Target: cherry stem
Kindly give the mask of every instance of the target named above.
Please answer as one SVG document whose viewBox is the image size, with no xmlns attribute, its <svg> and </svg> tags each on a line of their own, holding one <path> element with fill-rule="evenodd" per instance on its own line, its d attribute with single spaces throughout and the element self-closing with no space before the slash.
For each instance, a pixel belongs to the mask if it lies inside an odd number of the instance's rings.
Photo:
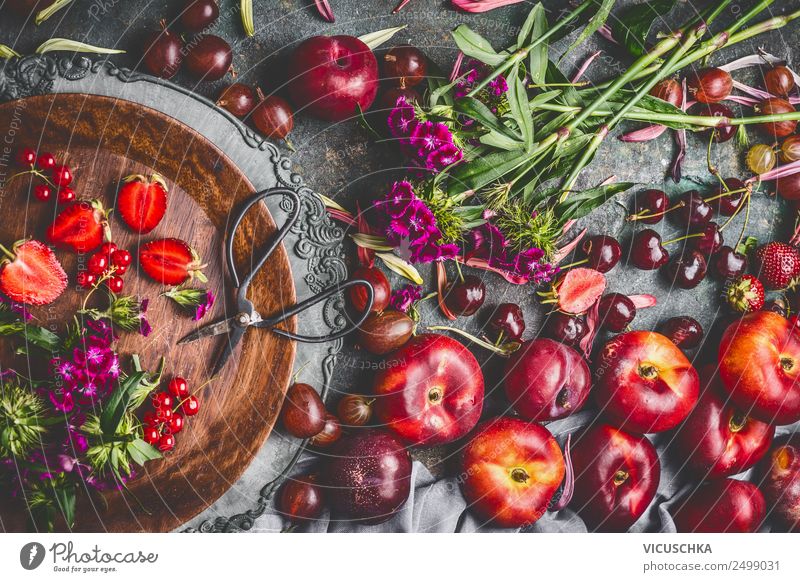
<svg viewBox="0 0 800 582">
<path fill-rule="evenodd" d="M 735 211 L 726 221 L 719 229 L 721 233 L 733 220 L 741 212 L 743 204 L 742 206 L 741 203 Z M 748 192 L 746 196 L 745 206 L 747 207 L 748 215 L 749 217 L 749 205 L 751 194 Z"/>
<path fill-rule="evenodd" d="M 430 326 L 426 329 L 437 331 L 449 331 L 466 338 L 488 350 L 489 350 L 504 356 L 508 356 L 519 348 L 521 344 L 518 342 L 510 342 L 500 345 L 494 345 L 467 332 L 459 329 L 447 326 Z"/>
<path fill-rule="evenodd" d="M 657 213 L 651 213 L 648 209 L 636 214 L 629 215 L 626 219 L 626 221 L 634 221 L 662 216 L 676 209 L 681 208 L 685 206 L 685 202 L 680 200 L 677 204 L 662 211 Z"/>
<path fill-rule="evenodd" d="M 458 261 L 455 261 L 456 268 L 458 275 L 459 279 L 462 283 L 464 282 L 464 278 L 460 265 Z"/>
<path fill-rule="evenodd" d="M 741 244 L 744 237 L 747 226 L 749 222 L 750 214 L 750 209 L 751 197 L 748 193 L 746 203 L 745 201 L 746 207 L 745 218 L 742 227 L 739 238 L 737 242 L 736 249 Z"/>
<path fill-rule="evenodd" d="M 749 189 L 746 187 L 734 190 L 727 190 L 721 193 L 711 197 L 703 199 L 706 202 L 710 202 L 726 197 L 736 194 L 741 193 L 748 192 Z"/>
<path fill-rule="evenodd" d="M 686 235 L 677 238 L 662 242 L 662 246 L 670 245 L 670 244 L 693 238 L 696 238 L 704 236 L 704 233 L 694 233 L 692 234 Z"/>
<path fill-rule="evenodd" d="M 573 267 L 588 263 L 589 260 L 590 259 L 586 258 L 581 260 L 561 266 L 560 265 L 560 269 L 563 270 Z"/>
</svg>

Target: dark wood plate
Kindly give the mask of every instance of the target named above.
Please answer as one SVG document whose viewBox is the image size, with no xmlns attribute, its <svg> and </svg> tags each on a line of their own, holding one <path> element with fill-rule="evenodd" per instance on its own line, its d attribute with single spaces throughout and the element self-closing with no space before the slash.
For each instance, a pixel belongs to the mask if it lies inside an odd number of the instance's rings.
<svg viewBox="0 0 800 582">
<path fill-rule="evenodd" d="M 164 237 L 179 237 L 195 248 L 207 264 L 208 286 L 220 296 L 213 312 L 202 323 L 236 312 L 222 253 L 222 242 L 229 214 L 253 193 L 252 185 L 224 154 L 194 130 L 158 112 L 127 101 L 96 96 L 61 94 L 29 98 L 0 105 L 0 134 L 6 137 L 4 160 L 13 156 L 11 150 L 26 146 L 55 153 L 59 159 L 67 159 L 75 174 L 75 189 L 80 198 L 100 198 L 107 207 L 113 207 L 119 179 L 131 174 L 161 174 L 170 186 L 168 211 L 162 223 L 148 235 L 134 235 L 112 213 L 113 240 L 136 256 L 137 244 Z M 162 460 L 149 463 L 129 485 L 131 494 L 105 492 L 102 500 L 82 493 L 77 515 L 77 531 L 170 531 L 207 508 L 236 482 L 268 436 L 276 420 L 290 378 L 295 352 L 294 344 L 266 331 L 251 330 L 220 376 L 200 391 L 202 409 L 178 436 L 178 446 Z M 134 333 L 122 333 L 118 349 L 123 356 L 139 353 L 145 367 L 154 369 L 160 355 L 167 357 L 166 376 L 183 375 L 194 389 L 207 382 L 214 358 L 225 339 L 217 338 L 178 347 L 175 341 L 199 325 L 160 294 L 166 289 L 138 273 L 135 262 L 125 277 L 125 293 L 150 298 L 148 317 L 155 331 L 147 339 Z M 42 239 L 57 210 L 54 203 L 43 203 L 30 196 L 31 180 L 19 179 L 7 185 L 6 180 L 14 170 L 6 165 L 0 174 L 0 242 L 7 245 L 27 237 Z M 271 314 L 295 302 L 295 290 L 288 258 L 281 246 L 251 285 L 251 297 L 261 314 Z M 236 238 L 236 259 L 247 270 L 250 258 L 277 228 L 265 206 L 250 212 Z M 74 282 L 79 262 L 88 258 L 58 250 L 57 254 L 70 277 L 71 287 L 53 304 L 33 311 L 35 316 L 60 327 L 72 316 L 83 294 L 76 291 Z M 27 514 L 2 494 L 0 504 L 2 527 L 8 531 L 25 530 Z M 3 339 L 2 364 L 22 370 L 28 364 L 8 352 L 8 341 Z M 296 330 L 296 321 L 290 320 L 284 329 Z"/>
</svg>

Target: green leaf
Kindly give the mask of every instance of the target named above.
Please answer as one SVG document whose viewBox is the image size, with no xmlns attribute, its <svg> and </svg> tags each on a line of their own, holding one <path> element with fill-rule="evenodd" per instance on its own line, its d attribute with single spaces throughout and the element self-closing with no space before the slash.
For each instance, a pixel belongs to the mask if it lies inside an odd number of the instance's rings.
<svg viewBox="0 0 800 582">
<path fill-rule="evenodd" d="M 403 25 L 399 26 L 380 30 L 357 37 L 372 50 L 377 48 L 392 38 L 396 33 L 401 31 L 407 27 L 407 25 Z"/>
<path fill-rule="evenodd" d="M 520 68 L 518 64 L 514 66 L 508 79 L 508 87 L 507 98 L 512 116 L 519 126 L 526 151 L 531 151 L 534 141 L 534 130 L 533 126 L 532 113 L 528 104 L 528 100 L 527 93 L 524 86 L 523 81 L 520 77 Z"/>
<path fill-rule="evenodd" d="M 36 50 L 36 54 L 43 54 L 48 52 L 59 51 L 82 53 L 107 54 L 121 54 L 127 52 L 123 50 L 99 47 L 68 39 L 60 38 L 51 38 L 40 45 Z"/>
<path fill-rule="evenodd" d="M 62 513 L 66 523 L 69 528 L 73 528 L 75 521 L 76 497 L 76 485 L 68 483 L 54 487 L 54 494 Z"/>
<path fill-rule="evenodd" d="M 566 200 L 556 205 L 555 210 L 556 215 L 563 220 L 576 219 L 582 218 L 607 201 L 618 194 L 631 188 L 635 184 L 628 182 L 619 182 L 596 187 L 579 192 L 570 193 Z"/>
<path fill-rule="evenodd" d="M 477 33 L 473 31 L 466 25 L 462 24 L 452 32 L 453 39 L 460 50 L 467 56 L 473 58 L 491 66 L 497 66 L 504 62 L 508 55 L 504 54 L 498 54 L 487 40 Z"/>
<path fill-rule="evenodd" d="M 496 152 L 474 160 L 469 163 L 457 167 L 451 175 L 451 184 L 448 190 L 451 195 L 471 190 L 476 191 L 490 183 L 502 179 L 505 174 L 526 163 L 527 158 L 518 151 Z"/>
<path fill-rule="evenodd" d="M 646 41 L 654 22 L 663 21 L 665 16 L 676 6 L 678 0 L 650 0 L 628 7 L 621 12 L 618 19 L 612 27 L 613 38 L 626 48 L 631 55 L 637 58 L 643 55 L 646 51 Z"/>
<path fill-rule="evenodd" d="M 548 42 L 542 42 L 530 50 L 528 71 L 533 84 L 540 84 L 545 81 L 548 64 Z M 547 32 L 548 28 L 548 24 L 544 8 L 539 2 L 532 10 L 528 18 L 532 23 L 531 38 L 539 38 Z"/>
<path fill-rule="evenodd" d="M 45 21 L 72 2 L 74 0 L 56 0 L 55 2 L 46 8 L 38 12 L 35 19 L 35 24 L 38 25 L 42 24 Z"/>
<path fill-rule="evenodd" d="M 142 467 L 148 461 L 160 459 L 162 456 L 156 448 L 139 438 L 138 438 L 127 444 L 127 451 L 133 461 Z"/>
<path fill-rule="evenodd" d="M 587 24 L 578 36 L 570 45 L 561 57 L 561 61 L 574 49 L 581 44 L 604 25 L 616 0 L 598 0 L 599 6 L 596 11 Z"/>
<path fill-rule="evenodd" d="M 9 59 L 13 57 L 19 58 L 21 55 L 8 46 L 4 44 L 0 44 L 0 59 Z"/>
<path fill-rule="evenodd" d="M 253 8 L 253 0 L 241 0 L 240 5 L 240 10 L 242 23 L 246 36 L 250 37 L 254 36 L 255 32 Z"/>
<path fill-rule="evenodd" d="M 548 60 L 547 68 L 545 78 L 545 84 L 569 85 L 570 81 L 566 77 L 556 65 L 552 61 Z M 561 95 L 558 101 L 566 105 L 573 106 L 582 106 L 583 102 L 578 92 L 575 87 L 567 86 L 561 90 Z"/>
<path fill-rule="evenodd" d="M 507 151 L 518 150 L 522 150 L 524 144 L 521 142 L 510 138 L 496 131 L 489 131 L 489 132 L 479 136 L 478 139 L 480 143 L 497 149 L 501 149 Z"/>
<path fill-rule="evenodd" d="M 496 116 L 489 107 L 477 99 L 469 97 L 465 97 L 457 101 L 454 105 L 455 111 L 473 119 L 486 128 L 497 132 L 511 139 L 520 140 L 521 136 L 516 132 L 505 126 Z"/>
<path fill-rule="evenodd" d="M 123 416 L 126 411 L 131 395 L 145 376 L 145 372 L 136 372 L 125 378 L 112 393 L 109 398 L 104 407 L 100 417 L 100 425 L 104 435 L 113 435 L 116 433 Z"/>
</svg>

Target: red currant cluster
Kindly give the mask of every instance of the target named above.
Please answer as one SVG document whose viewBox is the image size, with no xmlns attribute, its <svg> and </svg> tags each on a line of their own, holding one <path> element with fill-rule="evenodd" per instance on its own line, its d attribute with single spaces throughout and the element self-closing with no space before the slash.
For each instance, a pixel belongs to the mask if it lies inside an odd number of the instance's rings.
<svg viewBox="0 0 800 582">
<path fill-rule="evenodd" d="M 180 377 L 175 377 L 169 382 L 167 392 L 162 391 L 155 393 L 152 397 L 153 410 L 146 412 L 143 418 L 144 430 L 144 440 L 150 444 L 157 447 L 162 453 L 172 450 L 177 442 L 175 437 L 184 427 L 186 417 L 194 416 L 199 412 L 200 406 L 198 398 L 190 393 L 186 380 Z"/>
<path fill-rule="evenodd" d="M 83 288 L 89 288 L 102 280 L 113 293 L 118 294 L 122 292 L 124 285 L 124 281 L 122 277 L 126 272 L 132 261 L 131 253 L 127 250 L 118 248 L 114 242 L 106 242 L 95 252 L 90 256 L 83 269 L 78 272 L 77 279 L 78 285 Z"/>
<path fill-rule="evenodd" d="M 59 205 L 73 202 L 76 198 L 76 193 L 71 187 L 74 178 L 71 168 L 65 164 L 59 164 L 53 154 L 46 152 L 39 154 L 31 148 L 24 148 L 17 153 L 18 165 L 26 170 L 23 174 L 29 173 L 44 180 L 34 187 L 34 194 L 37 199 L 43 202 L 47 202 L 55 197 Z"/>
</svg>

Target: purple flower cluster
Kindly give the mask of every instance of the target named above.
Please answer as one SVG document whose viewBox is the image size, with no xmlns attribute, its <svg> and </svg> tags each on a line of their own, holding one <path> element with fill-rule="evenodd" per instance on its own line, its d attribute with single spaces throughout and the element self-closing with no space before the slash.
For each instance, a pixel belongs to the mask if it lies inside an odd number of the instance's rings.
<svg viewBox="0 0 800 582">
<path fill-rule="evenodd" d="M 27 322 L 31 320 L 32 316 L 25 305 L 11 300 L 3 295 L 0 295 L 0 304 L 7 305 L 9 310 L 13 313 L 19 316 L 20 320 Z"/>
<path fill-rule="evenodd" d="M 119 357 L 112 347 L 116 338 L 109 320 L 101 319 L 87 321 L 78 345 L 73 348 L 71 354 L 63 354 L 51 361 L 56 386 L 48 392 L 49 399 L 57 411 L 70 414 L 76 407 L 88 410 L 110 394 L 119 379 L 120 371 Z"/>
<path fill-rule="evenodd" d="M 192 319 L 195 321 L 201 320 L 206 314 L 210 312 L 214 304 L 215 300 L 215 296 L 211 290 L 206 290 L 204 297 L 201 302 L 196 305 L 195 313 Z"/>
<path fill-rule="evenodd" d="M 469 234 L 469 248 L 466 253 L 466 258 L 477 258 L 486 260 L 489 266 L 523 278 L 536 285 L 551 281 L 559 271 L 558 267 L 546 262 L 544 250 L 533 247 L 520 252 L 514 252 L 503 233 L 494 225 L 488 222 L 474 229 Z"/>
<path fill-rule="evenodd" d="M 469 72 L 460 79 L 455 86 L 454 95 L 456 99 L 463 98 L 482 80 L 489 74 L 490 70 L 488 66 L 475 60 L 471 60 L 468 65 L 470 68 Z M 500 104 L 504 98 L 508 90 L 508 86 L 506 78 L 499 74 L 496 78 L 489 82 L 485 88 L 478 95 L 479 100 L 483 101 L 489 106 L 495 106 Z"/>
<path fill-rule="evenodd" d="M 406 284 L 402 288 L 392 292 L 389 303 L 391 307 L 406 314 L 422 296 L 422 288 L 418 285 Z"/>
<path fill-rule="evenodd" d="M 434 173 L 440 172 L 449 166 L 462 160 L 464 152 L 454 143 L 453 134 L 445 123 L 418 120 L 413 106 L 407 102 L 406 97 L 400 96 L 388 118 L 388 124 L 391 135 L 397 139 L 404 153 L 415 166 Z"/>
<path fill-rule="evenodd" d="M 436 224 L 436 218 L 424 201 L 416 196 L 410 183 L 406 181 L 394 182 L 391 190 L 384 199 L 376 203 L 377 209 L 381 212 L 385 227 L 385 235 L 388 242 L 399 249 L 402 255 L 412 263 L 423 263 L 454 258 L 459 253 L 459 247 L 454 244 L 441 244 L 442 235 Z"/>
</svg>

